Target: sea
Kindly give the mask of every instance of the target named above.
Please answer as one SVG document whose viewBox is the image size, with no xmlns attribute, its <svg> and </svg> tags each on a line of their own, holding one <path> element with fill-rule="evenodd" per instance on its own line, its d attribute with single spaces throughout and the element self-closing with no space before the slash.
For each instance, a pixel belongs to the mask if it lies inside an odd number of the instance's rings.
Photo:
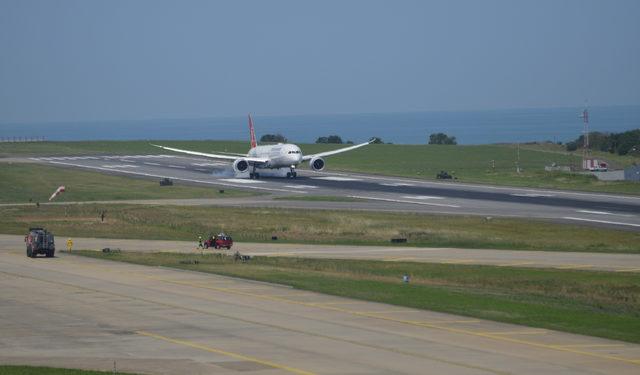
<svg viewBox="0 0 640 375">
<path fill-rule="evenodd" d="M 363 142 L 373 137 L 380 137 L 385 143 L 404 144 L 426 144 L 431 133 L 441 133 L 456 137 L 458 144 L 484 144 L 544 141 L 565 142 L 576 139 L 583 132 L 582 107 L 569 108 L 548 108 L 465 111 L 434 111 L 387 113 L 338 114 L 271 116 L 253 115 L 257 136 L 268 134 L 283 134 L 290 142 L 313 143 L 320 136 L 339 135 L 343 141 Z M 185 119 L 130 120 L 38 123 L 19 124 L 13 123 L 0 124 L 0 141 L 28 138 L 36 138 L 54 141 L 103 140 L 248 140 L 247 116 Z M 589 108 L 589 127 L 591 131 L 610 132 L 620 132 L 640 128 L 640 105 L 634 106 L 606 106 Z"/>
</svg>

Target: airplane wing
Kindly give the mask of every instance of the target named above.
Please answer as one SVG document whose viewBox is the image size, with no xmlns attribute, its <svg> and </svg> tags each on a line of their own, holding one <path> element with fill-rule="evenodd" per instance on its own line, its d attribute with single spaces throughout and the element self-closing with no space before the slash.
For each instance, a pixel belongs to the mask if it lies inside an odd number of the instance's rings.
<svg viewBox="0 0 640 375">
<path fill-rule="evenodd" d="M 212 151 L 218 154 L 224 155 L 228 155 L 240 157 L 246 157 L 246 154 L 236 153 L 228 152 L 216 151 Z"/>
<path fill-rule="evenodd" d="M 187 154 L 206 157 L 208 158 L 226 160 L 234 160 L 242 158 L 249 162 L 258 163 L 265 163 L 270 159 L 264 158 L 260 158 L 244 156 L 237 156 L 217 154 L 212 154 L 193 151 L 173 148 L 159 145 L 151 144 L 153 146 L 161 148 L 167 150 Z"/>
<path fill-rule="evenodd" d="M 302 159 L 303 161 L 310 160 L 317 157 L 323 157 L 332 155 L 349 151 L 365 146 L 371 144 L 374 140 L 375 139 L 371 139 L 370 141 L 363 143 L 344 148 L 319 153 L 310 155 L 305 155 Z"/>
</svg>

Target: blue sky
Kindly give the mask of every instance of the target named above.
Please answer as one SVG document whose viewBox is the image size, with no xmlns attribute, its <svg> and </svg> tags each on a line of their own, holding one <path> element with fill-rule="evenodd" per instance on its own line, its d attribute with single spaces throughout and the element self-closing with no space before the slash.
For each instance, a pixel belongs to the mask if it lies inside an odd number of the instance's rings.
<svg viewBox="0 0 640 375">
<path fill-rule="evenodd" d="M 581 106 L 587 98 L 591 105 L 640 104 L 640 1 L 541 1 L 348 1 L 112 1 L 54 1 L 0 0 L 0 123 L 235 116 L 251 112 L 258 115 L 354 113 Z"/>
</svg>

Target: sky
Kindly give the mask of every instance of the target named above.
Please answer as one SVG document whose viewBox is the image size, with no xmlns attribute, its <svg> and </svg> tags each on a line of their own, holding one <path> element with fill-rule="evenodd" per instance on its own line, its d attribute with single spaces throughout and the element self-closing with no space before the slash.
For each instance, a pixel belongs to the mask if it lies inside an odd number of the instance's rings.
<svg viewBox="0 0 640 375">
<path fill-rule="evenodd" d="M 194 1 L 0 0 L 0 123 L 129 120 L 237 116 L 251 112 L 258 115 L 279 115 L 478 110 L 510 108 L 579 107 L 587 100 L 590 105 L 640 105 L 640 1 L 542 0 L 501 1 L 487 0 L 406 1 L 344 0 Z"/>
</svg>

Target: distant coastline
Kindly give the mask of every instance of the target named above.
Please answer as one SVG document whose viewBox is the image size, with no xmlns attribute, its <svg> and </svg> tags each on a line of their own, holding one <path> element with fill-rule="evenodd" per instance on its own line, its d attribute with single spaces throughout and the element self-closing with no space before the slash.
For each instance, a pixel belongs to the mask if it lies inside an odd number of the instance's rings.
<svg viewBox="0 0 640 375">
<path fill-rule="evenodd" d="M 579 117 L 582 108 L 547 108 L 468 111 L 442 111 L 395 113 L 272 116 L 254 116 L 258 135 L 269 133 L 281 133 L 293 142 L 312 143 L 320 136 L 339 134 L 343 140 L 363 141 L 372 136 L 382 137 L 383 141 L 399 144 L 425 144 L 430 133 L 442 132 L 455 136 L 460 144 L 487 144 L 541 141 L 564 142 L 575 139 L 581 134 L 583 125 Z M 128 120 L 93 122 L 68 122 L 17 124 L 0 124 L 0 137 L 43 137 L 47 140 L 58 141 L 103 140 L 133 140 L 150 139 L 195 140 L 211 139 L 220 140 L 241 140 L 248 139 L 246 116 L 190 119 Z M 590 127 L 592 131 L 617 132 L 640 128 L 640 106 L 590 107 Z"/>
</svg>

